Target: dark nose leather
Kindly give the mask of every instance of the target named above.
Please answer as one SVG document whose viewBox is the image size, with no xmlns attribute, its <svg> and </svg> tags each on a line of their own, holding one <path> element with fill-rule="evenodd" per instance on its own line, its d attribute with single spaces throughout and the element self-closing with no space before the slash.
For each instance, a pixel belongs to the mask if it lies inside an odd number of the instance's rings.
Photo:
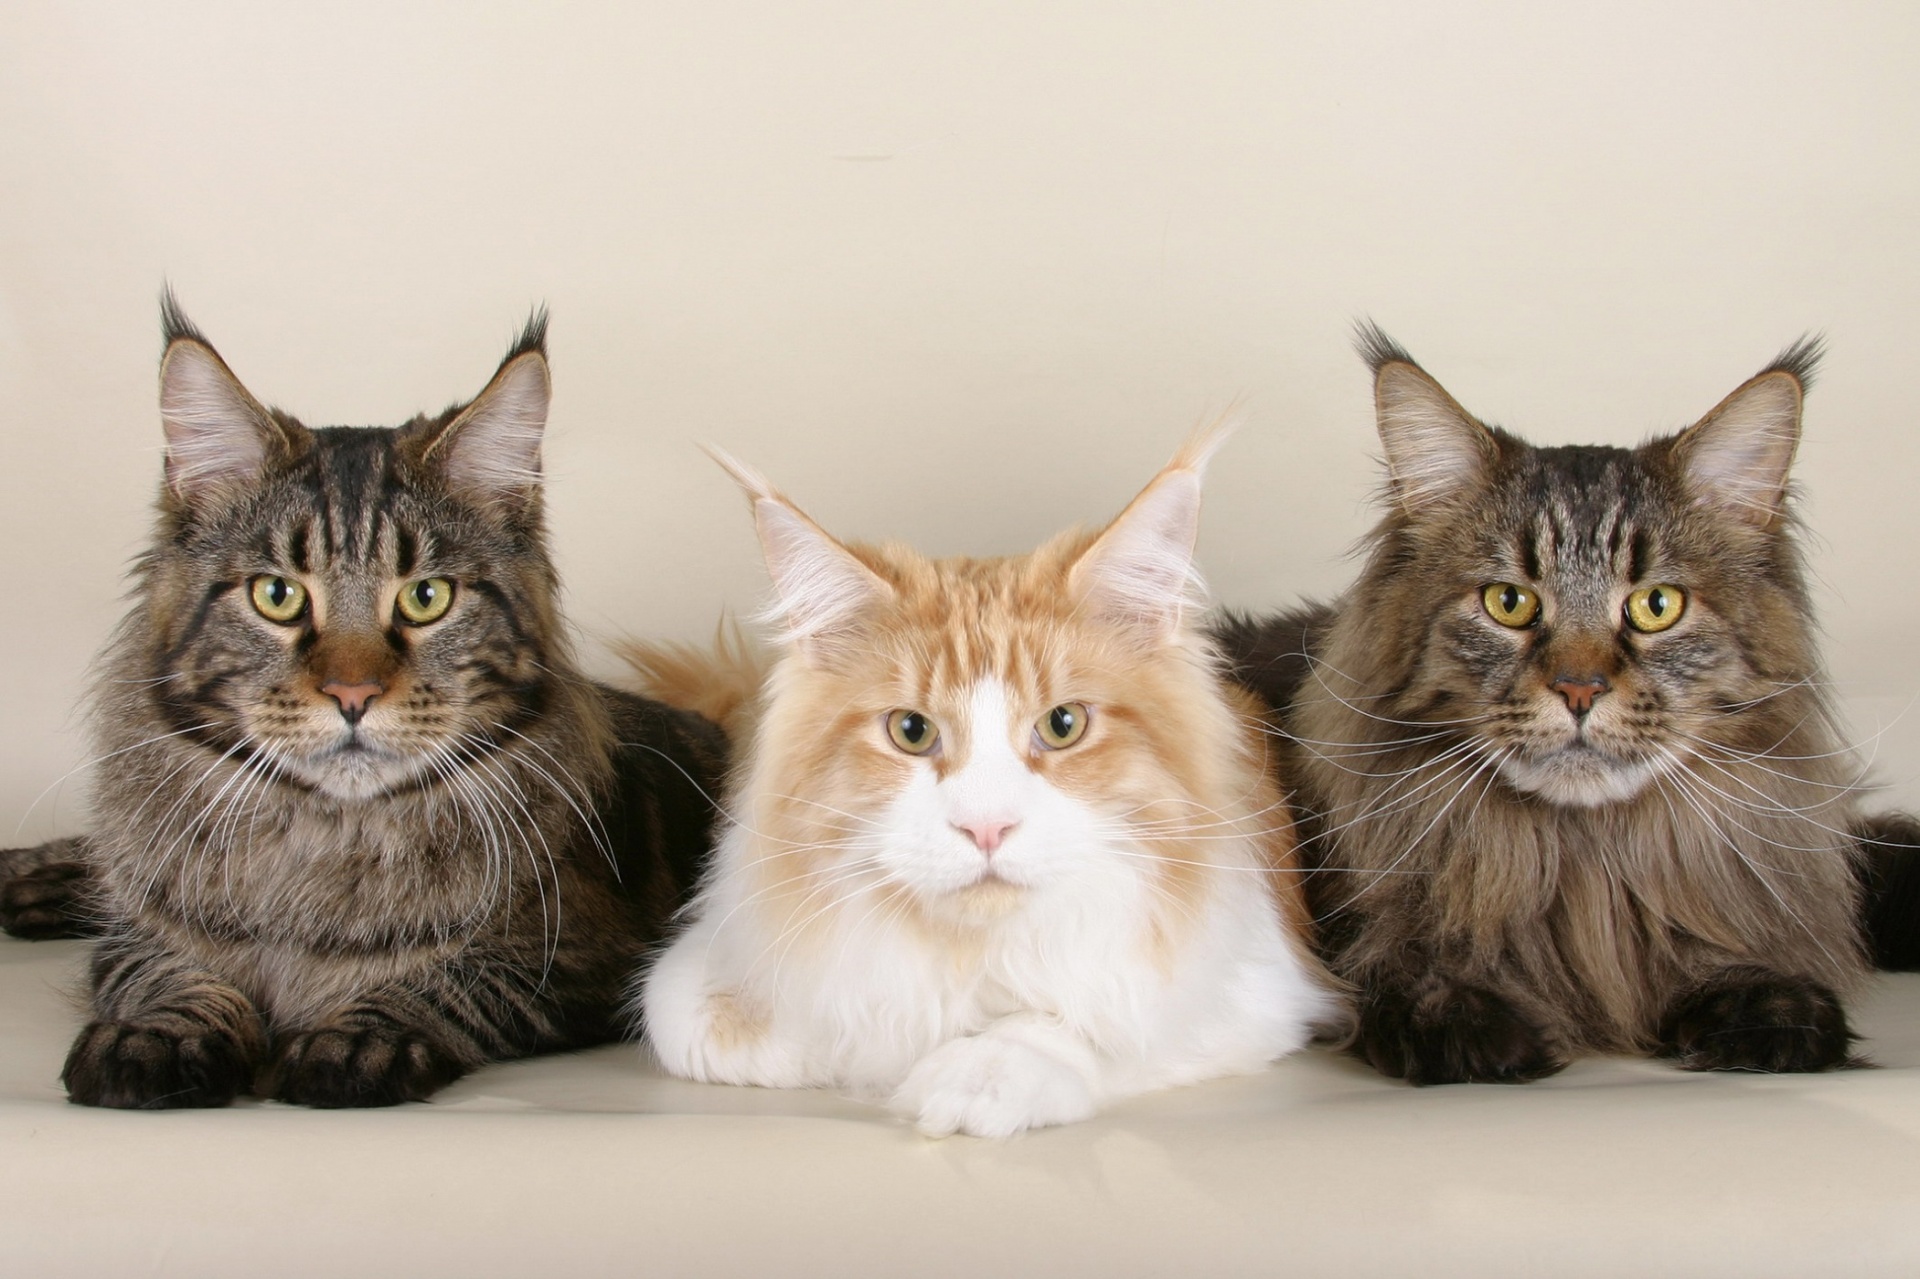
<svg viewBox="0 0 1920 1279">
<path fill-rule="evenodd" d="M 320 692 L 334 699 L 339 706 L 342 715 L 350 725 L 355 724 L 363 717 L 370 702 L 385 692 L 384 685 L 372 682 L 351 684 L 335 681 L 321 685 Z"/>
<path fill-rule="evenodd" d="M 1561 675 L 1551 684 L 1552 689 L 1563 697 L 1570 711 L 1577 717 L 1584 718 L 1591 710 L 1595 701 L 1610 690 L 1610 684 L 1604 676 L 1596 674 L 1582 677 Z"/>
</svg>

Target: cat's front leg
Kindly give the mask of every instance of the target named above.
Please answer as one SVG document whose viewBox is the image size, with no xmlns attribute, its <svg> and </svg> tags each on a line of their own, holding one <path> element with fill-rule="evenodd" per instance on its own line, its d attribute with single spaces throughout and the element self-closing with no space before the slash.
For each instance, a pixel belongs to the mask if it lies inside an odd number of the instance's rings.
<svg viewBox="0 0 1920 1279">
<path fill-rule="evenodd" d="M 224 1106 L 247 1088 L 267 1049 L 267 1033 L 259 1013 L 243 993 L 213 973 L 176 958 L 149 941 L 129 937 L 104 944 L 92 964 L 93 1018 L 74 1042 L 61 1076 L 73 1103 L 114 1108 L 160 1109 Z"/>
<path fill-rule="evenodd" d="M 40 940 L 98 935 L 101 928 L 97 884 L 87 860 L 86 837 L 67 837 L 32 847 L 0 850 L 0 929 L 26 940 Z"/>
<path fill-rule="evenodd" d="M 1093 1045 L 1056 1021 L 1037 1014 L 1016 1014 L 999 1020 L 978 1034 L 945 1042 L 916 1063 L 889 1103 L 893 1111 L 913 1120 L 921 1132 L 936 1137 L 959 1133 L 1001 1139 L 1031 1128 L 1071 1123 L 1091 1117 L 1099 1104 L 1100 1057 Z"/>
<path fill-rule="evenodd" d="M 1404 983 L 1389 978 L 1368 980 L 1361 996 L 1354 1051 L 1385 1075 L 1419 1085 L 1478 1082 L 1523 1083 L 1559 1072 L 1568 1062 L 1545 1033 L 1510 1002 L 1491 990 L 1439 974 Z"/>
<path fill-rule="evenodd" d="M 827 1079 L 823 1069 L 807 1070 L 807 1053 L 778 1027 L 770 1002 L 748 993 L 739 982 L 730 983 L 713 972 L 710 960 L 711 931 L 701 922 L 664 951 L 644 978 L 639 1009 L 648 1044 L 666 1071 L 677 1076 L 705 1082 L 768 1087 L 803 1087 Z"/>
<path fill-rule="evenodd" d="M 1773 1073 L 1817 1072 L 1856 1064 L 1851 1048 L 1855 1039 L 1836 991 L 1818 982 L 1776 973 L 1757 966 L 1741 965 L 1722 969 L 1674 998 L 1659 1027 L 1661 1054 L 1692 1070 L 1742 1070 Z"/>
<path fill-rule="evenodd" d="M 537 989 L 515 966 L 470 961 L 425 971 L 418 977 L 367 993 L 313 1025 L 285 1035 L 255 1091 L 284 1102 L 321 1108 L 369 1108 L 421 1101 L 485 1062 L 521 1056 L 560 1043 Z"/>
<path fill-rule="evenodd" d="M 319 1108 L 371 1108 L 424 1100 L 468 1071 L 469 1066 L 442 1041 L 376 1007 L 357 1008 L 319 1027 L 288 1036 L 258 1090 L 278 1100 Z"/>
</svg>

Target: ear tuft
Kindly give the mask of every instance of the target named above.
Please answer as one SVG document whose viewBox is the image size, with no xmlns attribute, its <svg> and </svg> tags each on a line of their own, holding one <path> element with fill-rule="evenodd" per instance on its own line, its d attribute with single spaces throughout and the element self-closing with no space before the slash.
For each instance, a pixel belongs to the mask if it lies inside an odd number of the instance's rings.
<svg viewBox="0 0 1920 1279">
<path fill-rule="evenodd" d="M 772 483 L 758 470 L 718 445 L 707 444 L 701 446 L 702 450 L 731 477 L 747 497 L 750 503 L 756 503 L 762 499 L 780 499 L 781 495 Z"/>
<path fill-rule="evenodd" d="M 189 339 L 210 347 L 211 343 L 184 312 L 169 282 L 162 286 L 161 308 L 163 348 L 183 339 Z"/>
<path fill-rule="evenodd" d="M 1373 374 L 1377 375 L 1384 366 L 1390 363 L 1402 363 L 1418 367 L 1416 361 L 1402 346 L 1371 319 L 1363 319 L 1355 322 L 1353 336 L 1356 350 Z"/>
<path fill-rule="evenodd" d="M 1826 354 L 1824 336 L 1816 333 L 1804 334 L 1779 353 L 1761 373 L 1782 372 L 1791 375 L 1799 384 L 1803 396 L 1810 389 Z"/>
<path fill-rule="evenodd" d="M 173 336 L 162 358 L 160 374 L 160 408 L 166 439 L 165 477 L 168 495 L 183 505 L 196 505 L 253 487 L 288 444 L 284 433 L 266 409 L 249 394 L 218 355 L 181 315 L 169 292 L 163 304 L 163 324 Z"/>
<path fill-rule="evenodd" d="M 1698 504 L 1713 507 L 1760 528 L 1772 524 L 1785 510 L 1788 476 L 1799 443 L 1805 379 L 1818 355 L 1817 345 L 1794 369 L 1777 362 L 1736 390 L 1700 421 L 1676 437 L 1674 450 L 1687 484 Z"/>
<path fill-rule="evenodd" d="M 510 355 L 484 390 L 441 431 L 427 450 L 426 459 L 438 461 L 451 489 L 476 505 L 524 510 L 537 499 L 542 478 L 541 446 L 550 408 L 551 386 L 548 364 L 536 341 L 532 348 Z"/>
<path fill-rule="evenodd" d="M 515 341 L 501 361 L 502 368 L 520 355 L 532 353 L 547 357 L 546 339 L 551 317 L 545 304 L 538 304 L 531 309 L 527 320 Z"/>
<path fill-rule="evenodd" d="M 1375 367 L 1375 393 L 1377 426 L 1383 445 L 1392 493 L 1405 512 L 1414 516 L 1441 501 L 1479 488 L 1487 479 L 1497 458 L 1497 446 L 1491 433 L 1456 402 L 1443 387 L 1380 333 L 1389 357 Z"/>
</svg>

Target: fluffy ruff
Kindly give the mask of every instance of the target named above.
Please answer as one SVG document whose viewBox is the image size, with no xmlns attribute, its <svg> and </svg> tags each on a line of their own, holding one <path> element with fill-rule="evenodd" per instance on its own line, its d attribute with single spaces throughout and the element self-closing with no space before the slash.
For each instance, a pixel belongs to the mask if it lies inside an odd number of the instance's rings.
<svg viewBox="0 0 1920 1279">
<path fill-rule="evenodd" d="M 713 872 L 690 909 L 691 922 L 647 973 L 637 996 L 650 1044 L 667 1070 L 692 1079 L 774 1087 L 834 1087 L 883 1101 L 927 1134 L 996 1137 L 1086 1118 L 1117 1097 L 1259 1068 L 1343 1019 L 1340 994 L 1308 947 L 1289 816 L 1270 776 L 1251 701 L 1217 677 L 1212 649 L 1184 622 L 1190 537 L 1164 528 L 1166 505 L 1151 488 L 1100 538 L 1070 533 L 1024 559 L 931 562 L 901 548 L 842 547 L 811 526 L 761 527 L 784 609 L 808 620 L 771 673 L 731 795 Z M 918 708 L 941 733 L 938 747 L 917 758 L 887 742 L 884 721 L 900 707 Z M 1069 700 L 1091 720 L 1083 739 L 1064 749 L 1041 748 L 1035 722 Z M 713 678 L 739 678 L 724 654 Z M 807 573 L 782 575 L 794 556 L 806 560 Z"/>
</svg>

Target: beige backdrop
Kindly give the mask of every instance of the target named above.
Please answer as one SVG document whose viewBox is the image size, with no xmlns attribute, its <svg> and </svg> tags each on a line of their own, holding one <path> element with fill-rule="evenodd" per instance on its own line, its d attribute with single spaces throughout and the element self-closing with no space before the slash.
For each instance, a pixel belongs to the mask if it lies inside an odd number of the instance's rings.
<svg viewBox="0 0 1920 1279">
<path fill-rule="evenodd" d="M 1900 797 L 1919 800 L 1919 457 L 1908 376 L 1920 339 L 1918 9 L 1895 5 L 990 5 L 819 4 L 325 6 L 8 4 L 0 50 L 0 661 L 8 685 L 0 757 L 0 827 L 33 839 L 84 820 L 79 780 L 28 806 L 84 757 L 76 704 L 142 538 L 158 470 L 156 293 L 165 277 L 256 393 L 316 423 L 388 423 L 477 391 L 532 302 L 551 304 L 557 396 L 548 458 L 557 546 L 572 614 L 591 641 L 623 630 L 693 638 L 763 584 L 742 503 L 693 443 L 718 440 L 762 466 L 834 531 L 911 540 L 936 553 L 1011 551 L 1118 508 L 1197 418 L 1241 402 L 1247 422 L 1212 477 L 1201 555 L 1221 600 L 1262 607 L 1343 584 L 1375 476 L 1366 379 L 1347 342 L 1354 317 L 1377 317 L 1476 411 L 1542 440 L 1627 442 L 1692 419 L 1804 329 L 1832 340 L 1799 466 L 1836 686 Z"/>
</svg>

